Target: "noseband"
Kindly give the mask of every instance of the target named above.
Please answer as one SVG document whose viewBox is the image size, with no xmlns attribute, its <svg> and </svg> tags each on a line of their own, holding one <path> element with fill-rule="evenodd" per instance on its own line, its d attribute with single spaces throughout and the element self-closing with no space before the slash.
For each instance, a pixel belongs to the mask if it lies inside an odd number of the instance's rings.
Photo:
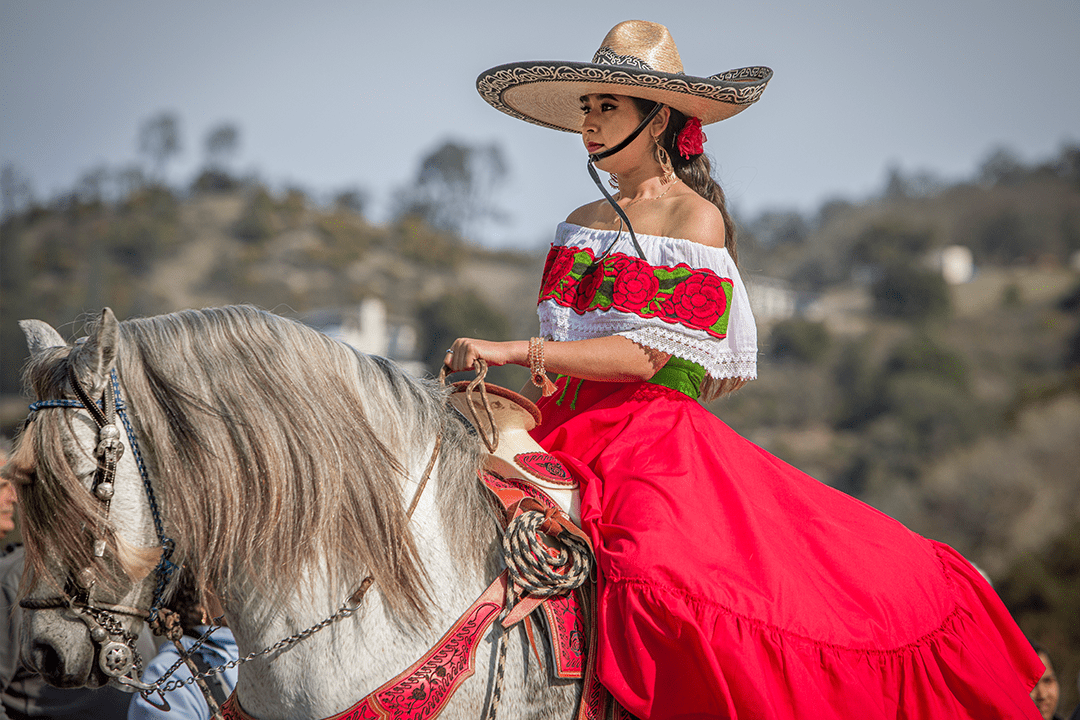
<svg viewBox="0 0 1080 720">
<path fill-rule="evenodd" d="M 98 443 L 95 449 L 97 465 L 90 491 L 105 508 L 94 539 L 93 554 L 96 559 L 104 557 L 106 546 L 105 535 L 111 503 L 115 490 L 116 468 L 125 448 L 114 420 L 119 417 L 123 425 L 142 479 L 158 539 L 163 550 L 155 570 L 156 584 L 150 607 L 145 610 L 97 600 L 94 595 L 96 580 L 89 566 L 67 581 L 63 595 L 41 599 L 31 598 L 20 601 L 20 607 L 31 610 L 69 608 L 88 626 L 91 639 L 98 648 L 98 665 L 102 672 L 119 683 L 135 689 L 141 688 L 142 661 L 136 646 L 137 635 L 124 629 L 114 615 L 131 615 L 153 623 L 157 618 L 164 590 L 177 566 L 170 561 L 176 543 L 165 535 L 158 503 L 122 399 L 116 369 L 111 370 L 99 401 L 93 401 L 75 372 L 73 363 L 68 365 L 68 377 L 77 399 L 42 400 L 32 403 L 26 425 L 32 422 L 38 410 L 54 408 L 81 408 L 87 411 L 98 427 Z"/>
</svg>

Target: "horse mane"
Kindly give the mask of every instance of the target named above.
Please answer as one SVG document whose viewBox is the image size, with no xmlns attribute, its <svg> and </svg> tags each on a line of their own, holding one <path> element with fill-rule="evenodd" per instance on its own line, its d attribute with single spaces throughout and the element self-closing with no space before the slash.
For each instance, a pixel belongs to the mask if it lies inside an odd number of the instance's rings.
<svg viewBox="0 0 1080 720">
<path fill-rule="evenodd" d="M 403 486 L 406 475 L 420 475 L 437 433 L 443 433 L 437 494 L 448 542 L 463 566 L 485 571 L 495 537 L 492 510 L 476 475 L 481 459 L 477 441 L 445 409 L 445 391 L 436 383 L 411 377 L 390 361 L 358 352 L 299 323 L 245 305 L 182 312 L 121 322 L 117 365 L 129 413 L 161 501 L 166 533 L 177 541 L 174 559 L 190 568 L 200 586 L 223 588 L 235 582 L 255 582 L 271 601 L 302 589 L 302 580 L 315 570 L 327 572 L 333 587 L 353 587 L 370 574 L 395 615 L 426 617 L 426 580 L 404 509 Z M 40 537 L 59 544 L 59 558 L 75 560 L 89 543 L 64 528 L 79 524 L 72 514 L 93 518 L 95 502 L 70 470 L 56 431 L 38 421 L 58 422 L 70 413 L 42 412 L 20 442 L 17 467 L 28 466 L 24 444 L 33 444 L 33 466 L 20 493 L 27 524 L 28 560 L 41 569 Z M 47 351 L 28 365 L 25 380 L 39 398 L 64 396 L 67 354 Z"/>
</svg>

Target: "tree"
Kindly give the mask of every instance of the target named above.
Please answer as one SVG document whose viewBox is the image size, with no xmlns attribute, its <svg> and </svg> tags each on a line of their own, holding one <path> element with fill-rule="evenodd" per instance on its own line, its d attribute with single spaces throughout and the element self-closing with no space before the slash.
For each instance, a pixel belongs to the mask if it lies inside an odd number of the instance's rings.
<svg viewBox="0 0 1080 720">
<path fill-rule="evenodd" d="M 74 193 L 81 203 L 92 205 L 96 205 L 111 199 L 109 189 L 113 182 L 113 175 L 106 165 L 99 165 L 82 173 L 77 182 Z"/>
<path fill-rule="evenodd" d="M 946 187 L 946 183 L 929 171 L 919 171 L 911 173 L 906 173 L 898 166 L 894 165 L 888 168 L 883 197 L 888 200 L 898 200 L 928 197 L 940 192 Z"/>
<path fill-rule="evenodd" d="M 490 220 L 502 220 L 506 216 L 491 202 L 491 195 L 508 174 L 507 166 L 500 148 L 495 144 L 474 146 L 450 140 L 422 159 L 414 184 L 398 193 L 396 215 L 399 220 L 411 216 L 423 219 L 434 228 L 463 237 L 475 231 L 480 223 Z"/>
<path fill-rule="evenodd" d="M 947 285 L 940 273 L 931 272 L 912 265 L 889 263 L 884 266 L 880 278 L 874 282 L 871 288 L 875 311 L 880 315 L 914 321 L 920 321 L 947 315 L 950 309 L 950 299 Z"/>
<path fill-rule="evenodd" d="M 5 219 L 20 213 L 35 202 L 30 180 L 21 169 L 11 164 L 6 164 L 0 172 L 0 199 L 2 199 L 2 213 L 0 217 Z"/>
<path fill-rule="evenodd" d="M 822 359 L 829 348 L 831 340 L 829 333 L 824 323 L 795 319 L 779 321 L 772 329 L 769 338 L 769 350 L 772 357 L 780 360 L 789 359 L 799 362 L 814 363 Z"/>
<path fill-rule="evenodd" d="M 926 229 L 910 226 L 903 222 L 883 220 L 870 225 L 859 233 L 851 250 L 851 256 L 856 262 L 869 265 L 896 264 L 904 264 L 927 253 L 934 246 L 934 237 L 932 232 Z"/>
<path fill-rule="evenodd" d="M 353 187 L 344 189 L 336 193 L 333 200 L 336 208 L 350 211 L 358 215 L 362 216 L 369 202 L 369 196 L 367 192 L 360 188 Z"/>
<path fill-rule="evenodd" d="M 204 142 L 207 168 L 224 172 L 226 171 L 229 160 L 238 152 L 240 137 L 238 128 L 234 125 L 229 123 L 223 123 L 209 131 Z"/>
<path fill-rule="evenodd" d="M 192 189 L 198 192 L 225 192 L 235 189 L 238 183 L 228 171 L 229 159 L 238 151 L 239 141 L 239 130 L 232 124 L 224 123 L 208 131 L 204 141 L 205 167 L 192 184 Z"/>
<path fill-rule="evenodd" d="M 1027 224 L 1022 216 L 1014 210 L 1006 207 L 983 219 L 974 239 L 974 249 L 980 259 L 988 260 L 995 263 L 1007 264 L 1036 256 L 1045 249 L 1045 237 L 1037 233 L 1029 232 Z"/>
<path fill-rule="evenodd" d="M 164 172 L 166 164 L 175 156 L 179 154 L 181 147 L 178 115 L 172 112 L 165 111 L 145 121 L 141 127 L 139 134 L 139 152 L 148 157 L 152 168 L 152 177 L 158 182 L 164 183 Z"/>
<path fill-rule="evenodd" d="M 479 337 L 492 340 L 502 340 L 510 336 L 510 325 L 506 315 L 489 305 L 484 299 L 471 289 L 454 289 L 420 306 L 417 316 L 421 324 L 423 341 L 421 350 L 425 363 L 434 368 L 439 368 L 446 350 L 458 337 Z"/>
<path fill-rule="evenodd" d="M 1026 172 L 1026 168 L 1013 151 L 1007 148 L 998 148 L 991 153 L 979 168 L 978 175 L 981 182 L 992 186 L 1014 184 L 1023 179 Z"/>
<path fill-rule="evenodd" d="M 797 210 L 786 210 L 784 211 L 767 211 L 762 213 L 751 224 L 750 229 L 756 239 L 765 247 L 772 247 L 786 243 L 799 244 L 804 243 L 810 233 L 810 228 L 805 218 Z"/>
<path fill-rule="evenodd" d="M 117 191 L 121 200 L 129 199 L 136 193 L 146 187 L 147 183 L 147 179 L 143 170 L 136 163 L 125 168 L 121 168 L 115 172 L 114 178 L 117 186 Z"/>
</svg>

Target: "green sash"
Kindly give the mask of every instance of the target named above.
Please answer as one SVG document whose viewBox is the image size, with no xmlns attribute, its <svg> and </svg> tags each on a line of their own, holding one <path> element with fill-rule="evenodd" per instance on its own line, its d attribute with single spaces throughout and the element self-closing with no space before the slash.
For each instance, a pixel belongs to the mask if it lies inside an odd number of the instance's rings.
<svg viewBox="0 0 1080 720">
<path fill-rule="evenodd" d="M 706 373 L 703 367 L 693 362 L 675 356 L 671 356 L 665 365 L 651 378 L 649 382 L 667 387 L 683 393 L 691 398 L 698 399 L 701 383 Z"/>
</svg>

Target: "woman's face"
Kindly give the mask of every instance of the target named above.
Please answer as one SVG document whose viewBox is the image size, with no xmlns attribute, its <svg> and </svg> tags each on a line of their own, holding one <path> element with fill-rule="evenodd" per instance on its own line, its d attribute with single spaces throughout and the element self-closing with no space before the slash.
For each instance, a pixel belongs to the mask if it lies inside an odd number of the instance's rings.
<svg viewBox="0 0 1080 720">
<path fill-rule="evenodd" d="M 1059 685 L 1052 664 L 1048 655 L 1040 651 L 1039 656 L 1045 667 L 1044 673 L 1035 687 L 1031 692 L 1031 697 L 1036 704 L 1044 720 L 1052 720 L 1059 701 Z"/>
<path fill-rule="evenodd" d="M 628 96 L 605 94 L 591 94 L 580 97 L 583 115 L 582 136 L 587 152 L 593 154 L 615 147 L 636 129 L 642 117 L 632 99 Z M 650 133 L 650 128 L 646 128 L 629 146 L 615 155 L 600 161 L 597 166 L 604 170 L 608 170 L 612 160 L 618 158 L 620 164 L 625 164 L 626 160 L 635 160 L 638 156 L 652 151 L 653 139 Z"/>
</svg>

